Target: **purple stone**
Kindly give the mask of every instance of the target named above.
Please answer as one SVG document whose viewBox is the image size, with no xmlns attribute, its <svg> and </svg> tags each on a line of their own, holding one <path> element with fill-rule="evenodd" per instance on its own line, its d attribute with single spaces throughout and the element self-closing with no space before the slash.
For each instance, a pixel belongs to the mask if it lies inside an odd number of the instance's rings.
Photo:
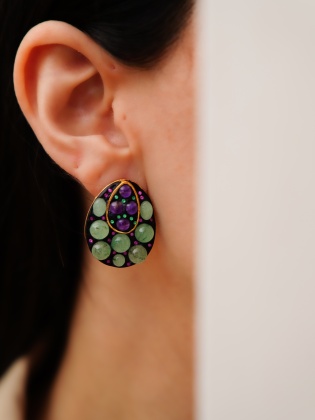
<svg viewBox="0 0 315 420">
<path fill-rule="evenodd" d="M 137 213 L 138 211 L 138 206 L 136 202 L 132 201 L 128 203 L 126 207 L 126 210 L 129 215 L 133 215 Z"/>
<path fill-rule="evenodd" d="M 129 198 L 132 193 L 132 191 L 129 185 L 125 184 L 121 186 L 119 190 L 120 195 L 124 198 Z"/>
<path fill-rule="evenodd" d="M 138 241 L 134 241 L 134 245 L 138 245 Z"/>
<path fill-rule="evenodd" d="M 130 227 L 130 223 L 128 219 L 121 219 L 117 221 L 116 226 L 119 231 L 128 231 Z"/>
<path fill-rule="evenodd" d="M 118 201 L 113 201 L 110 205 L 109 212 L 115 215 L 117 215 L 123 213 L 124 209 L 124 206 L 122 202 Z"/>
</svg>

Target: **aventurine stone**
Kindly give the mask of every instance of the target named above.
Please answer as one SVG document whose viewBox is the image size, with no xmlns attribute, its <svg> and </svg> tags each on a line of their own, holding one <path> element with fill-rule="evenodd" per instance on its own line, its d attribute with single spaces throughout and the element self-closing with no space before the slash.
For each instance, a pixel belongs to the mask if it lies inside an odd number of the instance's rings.
<svg viewBox="0 0 315 420">
<path fill-rule="evenodd" d="M 144 220 L 148 220 L 152 217 L 153 213 L 153 208 L 150 202 L 149 201 L 145 201 L 141 204 L 140 211 L 141 216 Z"/>
<path fill-rule="evenodd" d="M 104 199 L 102 198 L 97 198 L 94 203 L 93 206 L 93 212 L 95 216 L 100 217 L 104 215 L 106 211 L 106 203 Z"/>
<path fill-rule="evenodd" d="M 105 221 L 101 220 L 96 220 L 98 221 L 93 222 L 90 227 L 90 233 L 93 238 L 98 239 L 103 239 L 107 237 L 109 233 L 109 227 L 107 223 Z"/>
<path fill-rule="evenodd" d="M 130 260 L 131 261 L 135 264 L 137 264 L 141 263 L 145 260 L 147 256 L 147 252 L 145 248 L 141 245 L 136 245 L 138 246 L 133 246 L 129 251 L 128 255 Z"/>
<path fill-rule="evenodd" d="M 99 260 L 103 260 L 109 257 L 111 250 L 110 246 L 105 242 L 101 241 L 99 241 L 94 244 L 91 251 L 93 256 L 97 259 Z"/>
<path fill-rule="evenodd" d="M 125 258 L 124 256 L 120 254 L 116 254 L 113 258 L 113 264 L 117 267 L 122 267 L 125 263 Z"/>
<path fill-rule="evenodd" d="M 139 225 L 138 225 L 135 231 L 135 236 L 138 241 L 143 243 L 147 243 L 151 241 L 153 239 L 154 235 L 154 229 L 149 225 L 144 223 Z"/>
<path fill-rule="evenodd" d="M 112 248 L 117 252 L 121 252 L 120 253 L 127 251 L 130 247 L 131 243 L 130 238 L 126 235 L 122 234 L 118 234 L 114 236 L 111 243 Z"/>
</svg>

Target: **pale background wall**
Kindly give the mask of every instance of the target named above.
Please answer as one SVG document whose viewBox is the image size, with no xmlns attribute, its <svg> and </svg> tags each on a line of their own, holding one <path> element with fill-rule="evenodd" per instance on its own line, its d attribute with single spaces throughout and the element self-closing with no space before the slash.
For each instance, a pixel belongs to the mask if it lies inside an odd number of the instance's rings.
<svg viewBox="0 0 315 420">
<path fill-rule="evenodd" d="M 200 13 L 199 68 L 199 195 L 196 205 L 198 210 L 197 355 L 197 420 L 315 420 L 315 0 L 199 0 Z"/>
</svg>

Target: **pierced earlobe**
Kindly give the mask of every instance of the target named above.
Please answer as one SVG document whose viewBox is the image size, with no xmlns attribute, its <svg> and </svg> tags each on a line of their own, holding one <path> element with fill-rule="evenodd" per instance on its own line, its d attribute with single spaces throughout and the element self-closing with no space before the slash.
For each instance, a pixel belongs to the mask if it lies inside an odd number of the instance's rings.
<svg viewBox="0 0 315 420">
<path fill-rule="evenodd" d="M 154 243 L 156 226 L 155 222 L 153 206 L 149 197 L 136 183 L 124 179 L 120 179 L 106 186 L 95 199 L 90 208 L 87 215 L 85 225 L 85 237 L 89 248 L 93 256 L 101 262 L 112 267 L 121 268 L 129 267 L 144 262 L 151 251 Z"/>
</svg>

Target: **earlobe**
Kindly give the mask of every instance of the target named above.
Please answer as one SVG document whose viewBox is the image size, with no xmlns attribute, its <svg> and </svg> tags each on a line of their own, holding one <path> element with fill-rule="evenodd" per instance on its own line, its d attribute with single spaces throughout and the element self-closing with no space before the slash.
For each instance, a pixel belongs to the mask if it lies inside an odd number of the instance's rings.
<svg viewBox="0 0 315 420">
<path fill-rule="evenodd" d="M 15 88 L 18 101 L 34 132 L 46 151 L 56 163 L 82 183 L 92 194 L 96 194 L 108 180 L 128 177 L 131 156 L 128 141 L 114 114 L 112 105 L 119 85 L 119 72 L 113 70 L 117 65 L 112 57 L 84 33 L 65 23 L 52 21 L 43 23 L 32 29 L 23 40 L 17 54 L 14 73 Z"/>
</svg>

